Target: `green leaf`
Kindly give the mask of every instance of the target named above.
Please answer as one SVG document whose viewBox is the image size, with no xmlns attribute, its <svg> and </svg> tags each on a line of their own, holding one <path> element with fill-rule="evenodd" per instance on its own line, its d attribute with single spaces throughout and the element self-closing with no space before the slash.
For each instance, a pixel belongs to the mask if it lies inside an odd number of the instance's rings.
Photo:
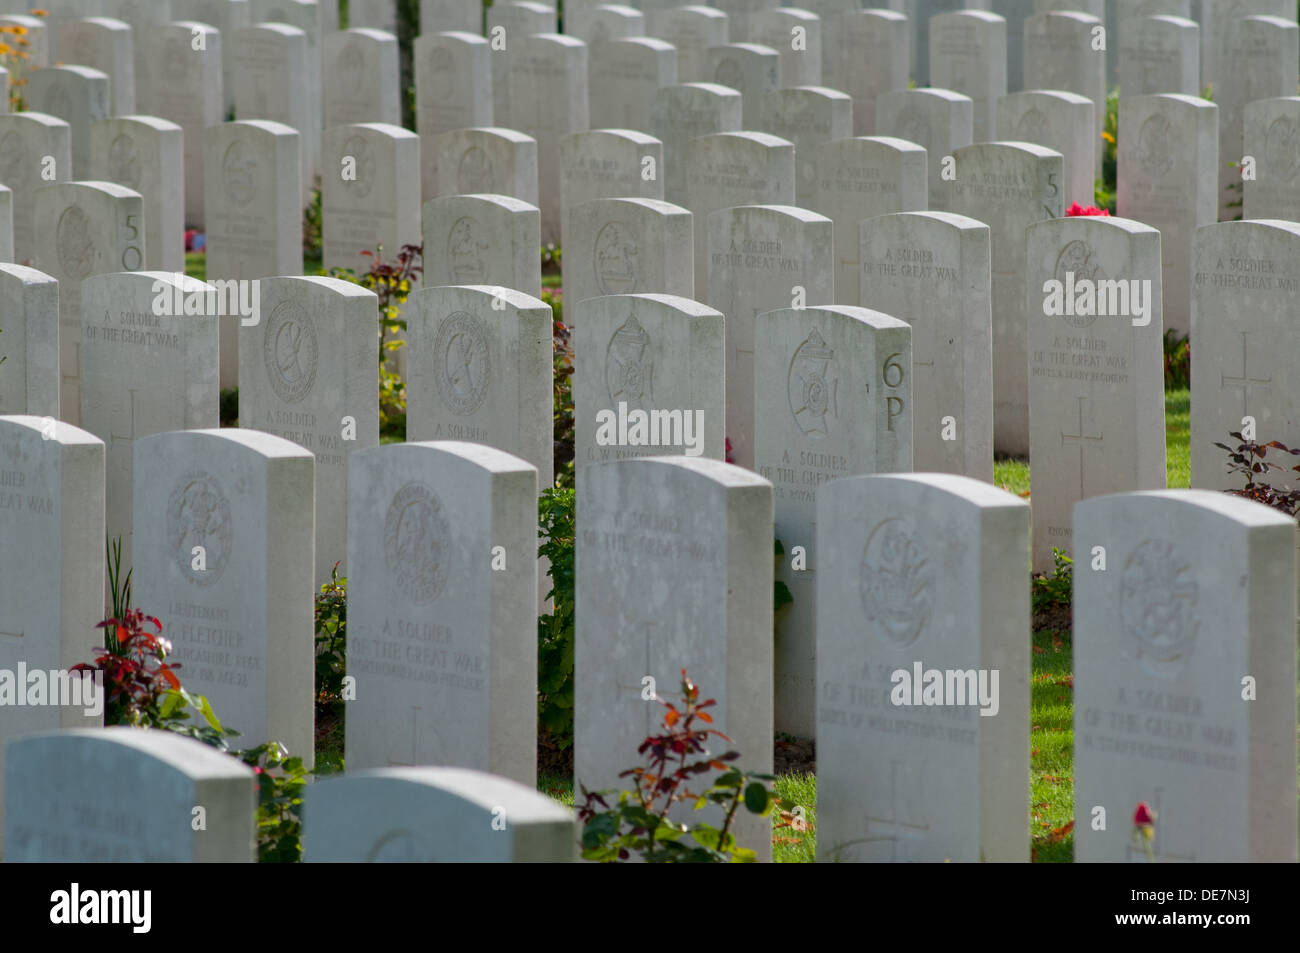
<svg viewBox="0 0 1300 953">
<path fill-rule="evenodd" d="M 749 787 L 745 789 L 745 807 L 748 807 L 750 814 L 767 814 L 768 791 L 760 781 L 750 781 Z"/>
</svg>

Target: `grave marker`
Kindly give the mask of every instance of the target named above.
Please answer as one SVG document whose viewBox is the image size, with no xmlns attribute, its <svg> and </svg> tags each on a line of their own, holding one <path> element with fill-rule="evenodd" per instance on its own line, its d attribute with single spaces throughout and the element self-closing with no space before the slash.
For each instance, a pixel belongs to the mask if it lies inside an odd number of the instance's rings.
<svg viewBox="0 0 1300 953">
<path fill-rule="evenodd" d="M 993 482 L 993 401 L 990 250 L 990 231 L 987 225 L 967 217 L 943 212 L 917 211 L 888 214 L 864 220 L 860 227 L 862 305 L 895 317 L 911 325 L 912 378 L 910 415 L 914 471 L 951 473 Z"/>
<path fill-rule="evenodd" d="M 754 401 L 753 464 L 755 471 L 774 485 L 775 531 L 784 552 L 778 563 L 777 578 L 788 586 L 794 602 L 777 615 L 775 650 L 775 722 L 779 729 L 804 738 L 816 734 L 816 698 L 815 647 L 817 607 L 814 593 L 820 557 L 815 539 L 817 489 L 828 481 L 856 474 L 912 470 L 912 400 L 910 331 L 905 323 L 877 311 L 841 306 L 773 310 L 757 316 L 753 333 Z"/>
<path fill-rule="evenodd" d="M 1151 851 L 1156 862 L 1296 861 L 1295 658 L 1295 523 L 1289 516 L 1247 500 L 1195 489 L 1110 495 L 1077 503 L 1074 516 L 1079 552 L 1106 551 L 1107 572 L 1079 570 L 1074 577 L 1075 693 L 1076 861 L 1149 862 L 1145 850 L 1134 845 L 1129 817 L 1141 801 L 1159 811 Z M 1091 822 L 1099 806 L 1107 812 L 1106 830 L 1095 830 Z M 1256 683 L 1257 700 L 1244 700 L 1247 675 Z"/>
<path fill-rule="evenodd" d="M 484 769 L 532 786 L 536 779 L 536 529 L 537 471 L 523 460 L 478 443 L 442 442 L 398 444 L 357 453 L 349 470 L 349 610 L 348 671 L 357 675 L 356 701 L 350 702 L 346 741 L 350 768 L 430 765 Z"/>
<path fill-rule="evenodd" d="M 350 282 L 324 277 L 273 277 L 260 281 L 261 311 L 257 324 L 239 324 L 240 348 L 239 426 L 280 436 L 316 454 L 315 585 L 327 583 L 337 562 L 340 577 L 347 575 L 348 458 L 356 451 L 379 445 L 378 381 L 379 329 L 376 294 Z"/>
<path fill-rule="evenodd" d="M 1027 561 L 1030 513 L 1025 501 L 983 482 L 951 474 L 859 476 L 833 481 L 818 492 L 817 660 L 819 773 L 817 860 L 872 862 L 1024 862 L 1030 860 L 1023 829 L 1030 801 L 1024 778 L 1029 769 L 1030 654 L 1022 636 L 1031 614 L 1023 570 Z M 934 707 L 928 672 L 935 671 L 953 694 Z M 924 708 L 919 683 L 927 669 Z"/>
<path fill-rule="evenodd" d="M 163 621 L 163 635 L 173 642 L 168 657 L 180 663 L 186 688 L 207 698 L 225 726 L 239 730 L 243 748 L 275 740 L 310 768 L 314 761 L 315 660 L 314 641 L 314 464 L 311 452 L 284 439 L 246 429 L 230 428 L 153 434 L 134 444 L 133 598 Z"/>
</svg>

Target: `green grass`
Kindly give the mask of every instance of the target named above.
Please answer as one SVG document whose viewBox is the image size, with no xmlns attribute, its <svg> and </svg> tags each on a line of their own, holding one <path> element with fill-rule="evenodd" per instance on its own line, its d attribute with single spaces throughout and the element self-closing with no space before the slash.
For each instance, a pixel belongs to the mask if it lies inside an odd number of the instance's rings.
<svg viewBox="0 0 1300 953">
<path fill-rule="evenodd" d="M 1190 415 L 1189 411 L 1190 397 L 1189 389 L 1166 391 L 1165 398 L 1167 485 L 1171 488 L 1188 488 L 1190 484 Z"/>
<path fill-rule="evenodd" d="M 1030 802 L 1031 806 L 1030 834 L 1034 857 L 1039 862 L 1071 862 L 1073 858 L 1073 834 L 1061 830 L 1074 819 L 1072 710 L 1073 706 L 1072 648 L 1068 631 L 1060 633 L 1043 631 L 1032 634 L 1032 645 Z"/>
</svg>

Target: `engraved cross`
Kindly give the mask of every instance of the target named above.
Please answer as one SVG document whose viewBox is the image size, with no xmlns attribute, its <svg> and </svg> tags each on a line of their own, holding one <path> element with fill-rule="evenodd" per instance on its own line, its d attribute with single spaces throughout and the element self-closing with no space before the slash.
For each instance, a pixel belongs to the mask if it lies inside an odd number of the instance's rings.
<svg viewBox="0 0 1300 953">
<path fill-rule="evenodd" d="M 1247 332 L 1242 331 L 1241 335 L 1242 339 L 1242 376 L 1238 377 L 1229 376 L 1221 372 L 1221 390 L 1230 386 L 1241 390 L 1243 401 L 1243 417 L 1248 413 L 1247 406 L 1252 386 L 1263 388 L 1271 387 L 1271 378 L 1249 378 L 1247 355 Z"/>
<path fill-rule="evenodd" d="M 135 415 L 136 397 L 138 390 L 134 389 L 128 391 L 130 397 L 130 432 L 129 436 L 125 436 L 114 434 L 110 434 L 110 438 L 112 443 L 121 440 L 131 444 L 136 437 L 135 431 L 136 427 Z"/>
<path fill-rule="evenodd" d="M 390 759 L 387 766 L 415 766 L 417 763 L 417 757 L 416 753 L 417 745 L 418 723 L 418 713 L 422 709 L 416 706 L 411 706 L 412 710 L 412 723 L 410 754 L 410 761 L 404 762 Z"/>
<path fill-rule="evenodd" d="M 867 833 L 869 837 L 874 833 L 873 827 L 889 835 L 886 839 L 891 840 L 891 862 L 898 862 L 898 846 L 900 839 L 925 839 L 929 833 L 929 825 L 909 824 L 899 820 L 900 810 L 897 781 L 898 768 L 901 762 L 896 760 L 891 763 L 891 818 L 867 817 Z"/>
<path fill-rule="evenodd" d="M 1078 404 L 1078 432 L 1074 434 L 1067 434 L 1062 430 L 1061 435 L 1061 444 L 1063 448 L 1068 441 L 1077 445 L 1079 450 L 1079 495 L 1080 499 L 1086 498 L 1084 490 L 1084 454 L 1085 442 L 1094 442 L 1099 445 L 1104 443 L 1104 434 L 1088 435 L 1084 434 L 1083 415 L 1083 404 L 1087 397 L 1076 397 Z"/>
</svg>

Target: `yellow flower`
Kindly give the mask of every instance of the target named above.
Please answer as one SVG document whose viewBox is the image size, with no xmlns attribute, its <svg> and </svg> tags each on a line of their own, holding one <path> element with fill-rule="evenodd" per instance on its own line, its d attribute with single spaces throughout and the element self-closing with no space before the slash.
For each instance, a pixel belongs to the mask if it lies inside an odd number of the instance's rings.
<svg viewBox="0 0 1300 953">
<path fill-rule="evenodd" d="M 16 36 L 25 36 L 28 32 L 26 28 L 20 25 L 14 25 L 9 27 L 6 31 L 11 33 Z"/>
<path fill-rule="evenodd" d="M 31 15 L 39 17 L 44 17 L 49 15 L 49 11 L 39 8 L 35 8 L 30 11 Z"/>
<path fill-rule="evenodd" d="M 1107 142 L 1111 144 L 1115 144 L 1115 137 L 1110 133 L 1104 130 L 1101 137 Z"/>
<path fill-rule="evenodd" d="M 13 52 L 13 48 L 4 43 L 0 43 L 0 56 Z"/>
</svg>

